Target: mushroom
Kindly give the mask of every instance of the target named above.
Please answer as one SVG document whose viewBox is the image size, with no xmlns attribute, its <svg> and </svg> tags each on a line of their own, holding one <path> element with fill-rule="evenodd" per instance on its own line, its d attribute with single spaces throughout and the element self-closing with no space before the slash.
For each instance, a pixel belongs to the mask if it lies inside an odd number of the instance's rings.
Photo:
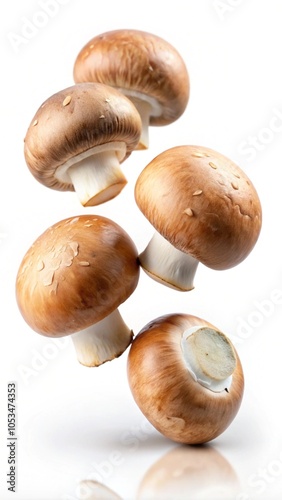
<svg viewBox="0 0 282 500">
<path fill-rule="evenodd" d="M 184 61 L 176 49 L 169 43 L 156 35 L 142 31 L 130 29 L 120 29 L 103 33 L 91 39 L 80 51 L 75 61 L 73 74 L 75 82 L 101 82 L 117 88 L 132 100 L 140 114 L 143 126 L 142 133 L 138 149 L 148 149 L 148 129 L 149 125 L 163 126 L 172 123 L 182 115 L 186 108 L 189 99 L 190 85 L 188 72 Z"/>
<path fill-rule="evenodd" d="M 127 182 L 120 168 L 120 164 L 128 157 L 138 144 L 141 132 L 141 119 L 132 102 L 119 92 L 111 87 L 98 83 L 82 83 L 62 90 L 48 98 L 37 111 L 29 127 L 25 138 L 24 153 L 27 165 L 35 178 L 47 187 L 63 191 L 71 191 L 75 190 L 82 205 L 87 206 L 98 205 L 111 199 L 118 195 Z"/>
<path fill-rule="evenodd" d="M 151 240 L 139 257 L 141 266 L 149 276 L 165 285 L 178 290 L 187 291 L 193 288 L 193 282 L 199 261 L 209 268 L 217 270 L 227 269 L 237 265 L 248 256 L 258 239 L 261 227 L 262 217 L 260 201 L 257 193 L 249 178 L 238 166 L 225 156 L 209 148 L 196 146 L 178 146 L 167 150 L 160 154 L 147 165 L 138 177 L 135 188 L 135 197 L 137 205 L 156 230 Z"/>
<path fill-rule="evenodd" d="M 133 334 L 124 322 L 117 308 L 122 303 L 132 294 L 137 285 L 139 277 L 139 268 L 137 260 L 137 249 L 129 236 L 119 225 L 107 218 L 96 215 L 83 215 L 63 220 L 48 228 L 33 244 L 24 256 L 19 268 L 16 280 L 16 296 L 19 309 L 24 319 L 33 330 L 48 337 L 59 337 L 71 335 L 79 362 L 86 366 L 98 366 L 121 355 L 131 342 Z"/>
<path fill-rule="evenodd" d="M 128 357 L 128 380 L 135 401 L 145 416 L 158 431 L 171 440 L 184 444 L 198 444 L 207 442 L 219 436 L 230 424 L 239 410 L 243 394 L 244 382 L 242 367 L 237 353 L 227 336 L 207 321 L 192 315 L 178 314 L 168 314 L 152 321 L 145 326 L 132 342 Z"/>
<path fill-rule="evenodd" d="M 85 480 L 81 481 L 79 486 L 80 490 L 80 496 L 81 500 L 122 500 L 120 496 L 116 494 L 113 490 L 109 488 L 104 484 L 94 480 Z"/>
<path fill-rule="evenodd" d="M 167 453 L 151 466 L 143 478 L 138 489 L 137 500 L 169 500 L 173 499 L 182 500 L 192 499 L 219 500 L 234 500 L 240 491 L 240 484 L 237 476 L 234 470 L 228 461 L 212 446 L 207 445 L 202 447 L 178 447 L 173 449 Z"/>
</svg>

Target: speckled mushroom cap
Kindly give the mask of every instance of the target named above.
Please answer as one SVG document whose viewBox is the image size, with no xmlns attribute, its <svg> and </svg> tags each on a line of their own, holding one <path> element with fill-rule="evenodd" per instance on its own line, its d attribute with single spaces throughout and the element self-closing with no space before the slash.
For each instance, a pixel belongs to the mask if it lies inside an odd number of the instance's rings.
<svg viewBox="0 0 282 500">
<path fill-rule="evenodd" d="M 52 337 L 58 337 L 74 333 L 90 326 L 101 320 L 112 312 L 131 295 L 137 285 L 139 276 L 139 267 L 137 261 L 137 249 L 129 236 L 119 225 L 107 218 L 96 215 L 83 215 L 66 219 L 55 224 L 46 230 L 34 243 L 25 255 L 20 265 L 16 281 L 16 296 L 19 308 L 24 318 L 31 328 L 40 334 Z"/>
<path fill-rule="evenodd" d="M 84 46 L 77 56 L 74 66 L 74 81 L 79 82 L 96 81 L 110 85 L 132 93 L 137 92 L 145 95 L 153 100 L 155 111 L 150 117 L 150 125 L 165 125 L 173 122 L 182 115 L 188 103 L 190 87 L 189 77 L 185 63 L 176 49 L 166 41 L 155 35 L 146 32 L 130 29 L 123 29 L 104 33 L 94 37 Z"/>
<path fill-rule="evenodd" d="M 215 269 L 225 269 L 235 266 L 245 259 L 253 248 L 259 236 L 262 220 L 262 215 L 259 197 L 252 183 L 245 173 L 229 159 L 221 154 L 209 148 L 197 146 L 178 146 L 165 151 L 152 160 L 142 172 L 137 180 L 135 188 L 135 197 L 137 204 L 142 212 L 160 234 L 181 251 L 188 253 L 208 267 Z"/>
<path fill-rule="evenodd" d="M 24 152 L 26 162 L 33 176 L 41 183 L 51 188 L 64 191 L 74 191 L 73 185 L 68 175 L 66 180 L 62 180 L 62 176 L 57 176 L 57 168 L 71 161 L 77 156 L 89 152 L 92 148 L 113 142 L 125 144 L 125 154 L 118 158 L 120 162 L 124 161 L 137 146 L 141 131 L 141 121 L 139 115 L 131 101 L 114 88 L 98 83 L 81 83 L 62 90 L 48 98 L 39 108 L 32 120 L 25 137 Z"/>
</svg>

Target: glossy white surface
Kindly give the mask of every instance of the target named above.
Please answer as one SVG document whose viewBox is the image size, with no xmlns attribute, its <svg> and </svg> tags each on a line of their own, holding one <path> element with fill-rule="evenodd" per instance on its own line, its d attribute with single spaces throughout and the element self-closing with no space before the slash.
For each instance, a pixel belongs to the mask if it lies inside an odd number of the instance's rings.
<svg viewBox="0 0 282 500">
<path fill-rule="evenodd" d="M 281 366 L 282 279 L 281 244 L 282 71 L 281 60 L 282 34 L 282 4 L 276 0 L 192 0 L 155 3 L 145 0 L 140 4 L 123 0 L 97 3 L 90 0 L 28 0 L 2 4 L 1 27 L 1 109 L 0 260 L 1 335 L 0 366 L 0 496 L 2 500 L 79 500 L 79 482 L 90 478 L 100 481 L 123 499 L 184 499 L 280 500 L 282 493 Z M 104 215 L 123 225 L 142 252 L 153 233 L 153 229 L 139 211 L 134 202 L 134 183 L 139 173 L 150 160 L 165 149 L 182 144 L 197 144 L 207 146 L 226 154 L 243 168 L 256 186 L 263 208 L 263 229 L 255 249 L 241 265 L 227 271 L 216 272 L 199 264 L 192 292 L 181 293 L 158 284 L 142 272 L 137 290 L 120 309 L 125 320 L 136 333 L 148 322 L 163 314 L 177 312 L 190 313 L 206 319 L 230 336 L 234 342 L 244 367 L 246 386 L 243 402 L 237 417 L 225 433 L 204 448 L 182 447 L 165 439 L 148 424 L 131 397 L 126 374 L 126 355 L 94 370 L 78 365 L 71 340 L 54 341 L 37 335 L 25 324 L 17 308 L 14 290 L 16 273 L 24 253 L 35 239 L 51 224 L 69 216 L 90 212 Z M 121 167 L 129 182 L 118 198 L 98 207 L 83 209 L 74 193 L 60 193 L 41 186 L 29 173 L 23 155 L 23 140 L 26 130 L 38 107 L 53 93 L 73 84 L 72 69 L 75 58 L 82 46 L 93 36 L 106 31 L 121 28 L 135 28 L 154 33 L 166 39 L 179 50 L 187 65 L 191 80 L 191 96 L 186 112 L 176 123 L 165 127 L 150 128 L 150 149 L 133 153 Z M 7 492 L 7 381 L 17 382 L 17 490 L 14 494 Z"/>
</svg>

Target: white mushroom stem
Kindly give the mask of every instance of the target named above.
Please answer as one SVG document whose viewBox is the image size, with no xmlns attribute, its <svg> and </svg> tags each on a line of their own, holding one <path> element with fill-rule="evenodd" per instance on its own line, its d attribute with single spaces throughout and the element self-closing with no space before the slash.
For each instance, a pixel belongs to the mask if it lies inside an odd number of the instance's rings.
<svg viewBox="0 0 282 500">
<path fill-rule="evenodd" d="M 197 382 L 214 392 L 220 392 L 224 390 L 229 390 L 232 380 L 232 374 L 236 367 L 236 356 L 232 345 L 228 338 L 223 333 L 208 327 L 196 326 L 184 331 L 181 344 L 184 358 L 187 368 Z"/>
<path fill-rule="evenodd" d="M 192 256 L 177 249 L 156 231 L 152 238 L 143 252 L 139 256 L 140 263 L 145 272 L 152 278 L 171 288 L 182 291 L 188 291 L 194 288 L 193 282 L 199 261 Z"/>
<path fill-rule="evenodd" d="M 98 146 L 79 155 L 57 168 L 55 175 L 60 181 L 72 183 L 80 201 L 83 206 L 94 206 L 105 202 L 113 198 L 118 195 L 125 185 L 127 181 L 120 168 L 120 161 L 125 157 L 126 151 L 125 144 L 121 143 L 109 143 L 102 146 Z"/>
<path fill-rule="evenodd" d="M 130 330 L 123 320 L 118 310 L 117 309 L 105 318 L 97 323 L 89 327 L 71 335 L 76 352 L 78 361 L 83 365 L 90 367 L 98 366 L 121 355 L 131 343 L 133 335 L 132 330 Z"/>
<path fill-rule="evenodd" d="M 152 108 L 149 102 L 145 100 L 138 97 L 131 96 L 130 98 L 137 110 L 141 118 L 142 126 L 141 134 L 139 142 L 137 149 L 140 150 L 144 149 L 148 149 L 149 145 L 149 129 L 150 117 Z"/>
<path fill-rule="evenodd" d="M 128 89 L 123 88 L 119 88 L 120 91 L 130 99 L 135 106 L 141 118 L 142 126 L 141 136 L 139 142 L 138 146 L 136 149 L 140 150 L 144 149 L 148 149 L 149 145 L 149 134 L 150 116 L 159 116 L 162 114 L 162 110 L 161 106 L 155 98 L 151 97 L 144 93 Z"/>
</svg>

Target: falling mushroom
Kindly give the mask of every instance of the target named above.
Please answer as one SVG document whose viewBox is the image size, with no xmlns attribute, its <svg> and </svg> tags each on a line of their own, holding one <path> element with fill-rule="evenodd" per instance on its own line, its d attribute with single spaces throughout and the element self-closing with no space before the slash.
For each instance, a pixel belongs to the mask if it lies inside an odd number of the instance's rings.
<svg viewBox="0 0 282 500">
<path fill-rule="evenodd" d="M 107 218 L 96 215 L 84 215 L 66 219 L 51 226 L 38 238 L 26 253 L 20 265 L 16 281 L 16 295 L 19 309 L 24 319 L 35 332 L 50 337 L 60 337 L 71 334 L 79 362 L 86 366 L 98 366 L 121 355 L 131 342 L 133 333 L 124 322 L 117 308 L 132 294 L 137 285 L 139 277 L 139 267 L 137 261 L 137 249 L 129 236 L 119 225 Z"/>
<path fill-rule="evenodd" d="M 138 148 L 144 149 L 148 148 L 148 129 L 149 125 L 163 126 L 171 123 L 178 119 L 184 112 L 188 103 L 190 87 L 189 76 L 184 61 L 176 49 L 169 43 L 156 35 L 142 31 L 130 29 L 121 29 L 100 34 L 91 39 L 80 51 L 75 61 L 74 68 L 74 82 L 100 82 L 117 88 L 132 100 L 139 112 L 142 119 L 143 130 Z"/>
<path fill-rule="evenodd" d="M 165 151 L 152 160 L 144 169 L 138 177 L 135 188 L 136 203 L 145 216 L 154 227 L 156 231 L 148 245 L 139 257 L 142 269 L 154 279 L 172 288 L 185 291 L 193 288 L 193 282 L 197 267 L 199 262 L 215 270 L 227 269 L 237 265 L 247 257 L 256 243 L 261 229 L 262 215 L 259 197 L 249 178 L 235 163 L 221 154 L 209 148 L 196 146 L 178 146 Z"/>
<path fill-rule="evenodd" d="M 141 132 L 141 122 L 140 117 L 134 105 L 122 94 L 111 87 L 98 83 L 83 83 L 62 90 L 48 98 L 37 111 L 28 129 L 25 139 L 24 152 L 27 165 L 35 178 L 47 187 L 63 191 L 71 191 L 75 190 L 82 205 L 87 206 L 93 206 L 106 202 L 119 194 L 127 182 L 120 168 L 120 164 L 128 157 L 138 144 Z"/>
<path fill-rule="evenodd" d="M 228 337 L 217 328 L 205 320 L 192 315 L 178 314 L 167 314 L 148 323 L 133 340 L 128 357 L 128 378 L 133 397 L 143 414 L 158 431 L 171 440 L 185 444 L 200 444 L 214 439 L 226 430 L 237 414 L 243 397 L 244 379 L 241 363 L 237 353 Z"/>
</svg>

